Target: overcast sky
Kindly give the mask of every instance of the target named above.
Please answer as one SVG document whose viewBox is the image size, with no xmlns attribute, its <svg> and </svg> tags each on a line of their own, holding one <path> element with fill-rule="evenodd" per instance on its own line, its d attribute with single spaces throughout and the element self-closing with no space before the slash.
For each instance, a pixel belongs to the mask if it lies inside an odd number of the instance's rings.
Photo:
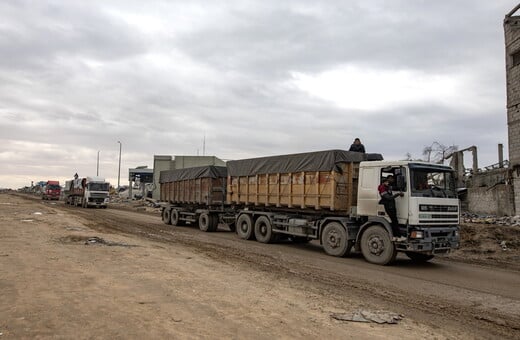
<svg viewBox="0 0 520 340">
<path fill-rule="evenodd" d="M 423 149 L 434 141 L 463 148 L 476 144 L 479 152 L 479 167 L 497 163 L 497 144 L 503 142 L 507 159 L 507 130 L 503 18 L 518 2 L 510 0 L 376 1 L 129 1 L 42 1 L 0 1 L 0 187 L 18 188 L 40 180 L 71 178 L 76 171 L 80 176 L 95 175 L 98 150 L 100 157 L 100 175 L 117 185 L 119 145 L 122 141 L 121 184 L 127 184 L 128 168 L 144 165 L 153 166 L 153 155 L 202 155 L 205 135 L 205 153 L 225 160 L 331 149 L 348 149 L 354 137 L 361 138 L 368 152 L 382 153 L 386 160 L 404 159 L 409 152 L 415 158 L 421 158 Z"/>
</svg>

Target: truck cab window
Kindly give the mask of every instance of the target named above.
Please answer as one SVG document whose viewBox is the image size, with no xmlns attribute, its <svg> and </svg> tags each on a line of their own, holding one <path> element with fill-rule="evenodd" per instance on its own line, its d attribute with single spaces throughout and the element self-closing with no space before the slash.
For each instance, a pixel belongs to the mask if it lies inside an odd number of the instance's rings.
<svg viewBox="0 0 520 340">
<path fill-rule="evenodd" d="M 406 190 L 406 171 L 404 168 L 400 167 L 395 167 L 391 168 L 390 167 L 386 168 L 383 168 L 381 171 L 380 183 L 382 183 L 387 176 L 391 175 L 394 177 L 394 181 L 392 185 L 392 190 L 397 191 L 401 191 L 405 192 Z"/>
<path fill-rule="evenodd" d="M 428 169 L 424 168 L 413 168 L 411 171 L 411 180 L 412 196 L 421 197 L 455 198 L 456 196 L 453 172 Z"/>
</svg>

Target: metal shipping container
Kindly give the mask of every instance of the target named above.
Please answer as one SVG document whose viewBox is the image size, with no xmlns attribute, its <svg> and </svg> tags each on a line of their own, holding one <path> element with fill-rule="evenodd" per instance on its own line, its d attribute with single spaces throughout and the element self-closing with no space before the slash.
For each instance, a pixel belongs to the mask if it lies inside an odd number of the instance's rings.
<svg viewBox="0 0 520 340">
<path fill-rule="evenodd" d="M 160 172 L 160 200 L 174 204 L 194 204 L 212 206 L 224 204 L 225 199 L 226 181 L 227 172 L 226 167 L 214 166 L 203 166 L 192 168 L 169 170 Z"/>
<path fill-rule="evenodd" d="M 333 211 L 337 214 L 350 214 L 350 208 L 357 204 L 357 185 L 360 161 L 381 156 L 338 150 L 324 151 L 232 161 L 228 161 L 228 176 L 227 203 L 255 206 L 276 207 L 283 207 L 296 209 Z"/>
</svg>

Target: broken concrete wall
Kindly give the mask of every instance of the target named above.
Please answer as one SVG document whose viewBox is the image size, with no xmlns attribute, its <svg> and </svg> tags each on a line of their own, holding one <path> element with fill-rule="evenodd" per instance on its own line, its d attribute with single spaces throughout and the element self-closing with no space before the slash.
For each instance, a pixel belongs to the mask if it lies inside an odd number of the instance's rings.
<svg viewBox="0 0 520 340">
<path fill-rule="evenodd" d="M 484 187 L 468 188 L 468 210 L 473 213 L 503 216 L 510 216 L 514 215 L 513 206 L 511 200 L 512 186 L 507 184 L 500 184 L 493 187 Z"/>
<path fill-rule="evenodd" d="M 494 186 L 498 184 L 505 184 L 509 176 L 507 168 L 500 168 L 502 169 L 497 169 L 476 173 L 478 174 L 473 174 L 467 182 L 467 187 L 490 187 Z"/>
<path fill-rule="evenodd" d="M 467 182 L 468 192 L 464 204 L 469 212 L 473 213 L 503 216 L 510 216 L 515 215 L 514 204 L 514 195 L 515 193 L 511 179 L 511 171 L 507 168 L 501 168 L 478 173 L 470 178 Z"/>
</svg>

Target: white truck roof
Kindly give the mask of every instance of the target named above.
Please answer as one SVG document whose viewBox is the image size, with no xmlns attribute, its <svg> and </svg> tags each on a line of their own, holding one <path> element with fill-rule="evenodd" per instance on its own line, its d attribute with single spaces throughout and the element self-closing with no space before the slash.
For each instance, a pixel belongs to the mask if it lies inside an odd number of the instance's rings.
<svg viewBox="0 0 520 340">
<path fill-rule="evenodd" d="M 105 182 L 105 178 L 104 177 L 94 176 L 89 176 L 91 177 L 86 177 L 86 181 L 90 183 L 95 182 L 101 182 L 101 183 Z"/>
</svg>

